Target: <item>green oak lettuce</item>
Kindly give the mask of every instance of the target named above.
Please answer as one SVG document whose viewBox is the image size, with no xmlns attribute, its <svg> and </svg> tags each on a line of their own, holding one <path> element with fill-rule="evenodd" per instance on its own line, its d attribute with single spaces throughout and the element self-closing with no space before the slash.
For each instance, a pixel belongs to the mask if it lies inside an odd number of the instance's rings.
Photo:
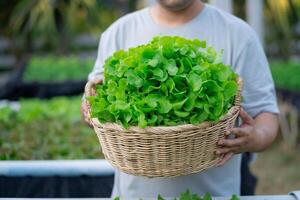
<svg viewBox="0 0 300 200">
<path fill-rule="evenodd" d="M 88 98 L 91 105 L 91 116 L 99 119 L 101 123 L 110 122 L 121 124 L 126 128 L 137 125 L 142 128 L 149 126 L 169 126 L 183 124 L 198 124 L 204 121 L 218 121 L 222 115 L 226 114 L 234 102 L 234 98 L 237 92 L 238 86 L 236 81 L 237 76 L 230 67 L 222 64 L 222 52 L 218 53 L 211 47 L 206 47 L 206 42 L 197 39 L 191 40 L 176 36 L 162 36 L 153 38 L 150 43 L 133 48 L 131 48 L 127 51 L 121 50 L 117 51 L 105 61 L 104 72 L 104 83 L 96 87 L 96 95 Z"/>
</svg>

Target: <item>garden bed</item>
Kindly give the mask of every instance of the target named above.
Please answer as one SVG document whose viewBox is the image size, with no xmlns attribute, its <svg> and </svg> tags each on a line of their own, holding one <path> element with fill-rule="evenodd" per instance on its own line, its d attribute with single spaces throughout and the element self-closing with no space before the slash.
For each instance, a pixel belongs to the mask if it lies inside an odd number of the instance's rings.
<svg viewBox="0 0 300 200">
<path fill-rule="evenodd" d="M 28 62 L 23 62 L 11 78 L 2 88 L 0 94 L 0 99 L 17 100 L 21 98 L 36 98 L 45 99 L 60 96 L 71 96 L 83 93 L 84 87 L 89 73 L 92 69 L 93 63 L 93 59 L 81 59 L 74 57 L 59 57 L 57 58 L 52 56 L 44 57 L 38 57 L 36 56 L 31 58 Z"/>
<path fill-rule="evenodd" d="M 81 96 L 67 98 L 65 97 L 57 97 L 50 100 L 44 100 L 34 99 L 22 100 L 16 103 L 8 102 L 3 102 L 0 108 L 0 160 L 36 160 L 59 159 L 89 159 L 102 157 L 97 137 L 91 128 L 86 125 L 81 119 L 80 110 Z"/>
<path fill-rule="evenodd" d="M 293 104 L 294 105 L 300 110 L 300 100 L 299 102 L 300 96 L 300 63 L 296 61 L 273 61 L 275 62 L 271 62 L 271 70 L 276 88 L 276 91 L 278 96 L 280 100 L 286 101 Z"/>
<path fill-rule="evenodd" d="M 276 87 L 281 89 L 288 90 L 291 92 L 296 92 L 296 93 L 300 91 L 300 62 L 298 61 L 274 61 L 272 62 L 271 63 L 271 70 L 272 74 Z"/>
</svg>

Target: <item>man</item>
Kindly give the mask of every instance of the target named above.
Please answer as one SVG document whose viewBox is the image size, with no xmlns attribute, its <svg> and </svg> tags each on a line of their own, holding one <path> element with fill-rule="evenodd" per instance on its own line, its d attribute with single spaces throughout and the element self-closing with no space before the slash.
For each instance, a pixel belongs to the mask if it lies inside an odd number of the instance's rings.
<svg viewBox="0 0 300 200">
<path fill-rule="evenodd" d="M 108 28 L 101 36 L 97 60 L 93 71 L 89 76 L 89 80 L 103 79 L 103 67 L 105 59 L 118 49 L 125 49 L 147 43 L 156 35 L 176 35 L 192 39 L 196 38 L 207 41 L 208 46 L 212 46 L 218 50 L 224 49 L 223 62 L 231 66 L 243 78 L 244 84 L 243 93 L 244 101 L 242 105 L 244 109 L 239 113 L 243 123 L 240 127 L 233 128 L 228 132 L 236 136 L 219 141 L 216 153 L 222 155 L 223 159 L 218 165 L 219 167 L 212 168 L 204 172 L 181 177 L 161 179 L 151 179 L 129 175 L 116 170 L 113 192 L 112 196 L 129 197 L 155 197 L 159 194 L 166 196 L 178 196 L 180 192 L 188 188 L 201 195 L 208 191 L 215 196 L 228 196 L 234 193 L 240 195 L 241 163 L 241 152 L 258 152 L 267 148 L 272 142 L 276 136 L 278 126 L 277 117 L 278 110 L 274 90 L 273 82 L 265 55 L 256 35 L 248 25 L 241 20 L 227 13 L 205 4 L 198 0 L 160 0 L 153 6 L 124 16 Z M 82 111 L 88 122 L 86 102 L 82 103 Z"/>
</svg>

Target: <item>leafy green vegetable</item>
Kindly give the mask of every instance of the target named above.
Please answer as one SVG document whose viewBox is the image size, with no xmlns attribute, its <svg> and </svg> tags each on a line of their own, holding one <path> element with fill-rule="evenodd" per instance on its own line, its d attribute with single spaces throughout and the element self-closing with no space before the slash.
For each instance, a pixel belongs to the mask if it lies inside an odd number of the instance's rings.
<svg viewBox="0 0 300 200">
<path fill-rule="evenodd" d="M 165 200 L 159 193 L 157 199 L 158 200 Z"/>
<path fill-rule="evenodd" d="M 203 195 L 203 200 L 212 200 L 211 194 L 209 193 L 205 193 L 204 197 Z"/>
<path fill-rule="evenodd" d="M 206 48 L 205 42 L 196 39 L 190 40 L 175 36 L 165 36 L 161 37 L 155 37 L 150 43 L 133 48 L 131 48 L 127 51 L 121 50 L 116 52 L 106 60 L 104 74 L 105 79 L 104 83 L 96 88 L 97 95 L 88 98 L 91 104 L 92 117 L 96 117 L 102 122 L 113 122 L 121 124 L 126 128 L 130 126 L 137 125 L 142 128 L 149 126 L 163 126 L 185 124 L 191 123 L 198 124 L 204 121 L 218 121 L 228 110 L 232 106 L 238 87 L 236 80 L 237 76 L 229 66 L 224 65 L 221 61 L 221 54 L 216 52 L 212 47 Z"/>
<path fill-rule="evenodd" d="M 231 200 L 240 200 L 240 198 L 235 194 L 233 194 L 231 198 Z"/>
<path fill-rule="evenodd" d="M 197 194 L 193 194 L 189 191 L 191 190 L 187 190 L 184 192 L 182 192 L 179 198 L 179 200 L 212 200 L 212 198 L 211 194 L 207 192 L 203 197 L 202 197 Z M 233 194 L 230 200 L 239 200 L 239 197 L 237 195 Z M 166 200 L 159 194 L 158 193 L 157 200 Z M 120 200 L 120 198 L 118 196 L 113 199 L 115 200 Z M 177 200 L 177 198 L 174 198 L 174 200 Z M 142 200 L 141 197 L 140 199 Z"/>
</svg>

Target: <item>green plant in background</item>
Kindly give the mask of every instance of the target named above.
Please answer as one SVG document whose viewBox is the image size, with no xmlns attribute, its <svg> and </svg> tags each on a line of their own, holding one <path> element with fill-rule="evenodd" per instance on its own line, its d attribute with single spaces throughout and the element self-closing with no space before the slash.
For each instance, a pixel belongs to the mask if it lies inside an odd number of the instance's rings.
<svg viewBox="0 0 300 200">
<path fill-rule="evenodd" d="M 130 125 L 137 125 L 142 128 L 149 126 L 188 124 L 196 124 L 206 121 L 218 121 L 220 117 L 226 113 L 233 104 L 234 98 L 237 92 L 238 86 L 236 81 L 237 76 L 229 66 L 225 66 L 221 61 L 221 54 L 219 54 L 211 47 L 206 48 L 206 43 L 197 39 L 191 40 L 179 37 L 164 36 L 162 37 L 155 37 L 150 43 L 133 48 L 126 51 L 121 50 L 116 52 L 109 58 L 105 61 L 104 72 L 105 80 L 104 84 L 98 86 L 96 96 L 88 97 L 91 103 L 92 117 L 96 117 L 102 122 L 116 122 L 126 127 Z"/>
<path fill-rule="evenodd" d="M 9 18 L 5 27 L 6 31 L 2 32 L 13 39 L 15 48 L 25 50 L 30 52 L 33 48 L 33 41 L 39 41 L 39 44 L 43 44 L 52 48 L 57 48 L 59 52 L 66 52 L 73 36 L 79 33 L 99 33 L 116 19 L 118 15 L 117 11 L 103 6 L 103 4 L 96 0 L 20 0 L 15 3 L 13 8 L 5 16 Z"/>
<path fill-rule="evenodd" d="M 283 61 L 274 61 L 272 62 L 271 63 L 271 70 L 275 84 L 277 88 L 285 89 L 298 92 L 300 91 L 300 63 L 296 61 L 287 61 L 289 62 Z"/>
<path fill-rule="evenodd" d="M 23 76 L 23 80 L 26 82 L 32 82 L 36 81 L 41 82 L 56 82 L 60 81 L 61 82 L 71 80 L 86 80 L 89 73 L 92 69 L 94 63 L 94 59 L 90 58 L 86 59 L 80 59 L 74 56 L 64 57 L 57 57 L 53 56 L 41 57 L 35 56 L 30 59 Z"/>
<path fill-rule="evenodd" d="M 81 96 L 69 98 L 63 97 L 59 97 L 48 100 L 43 100 L 33 99 L 20 101 L 20 110 L 16 111 L 7 106 L 0 108 L 0 160 L 28 160 L 51 159 L 85 159 L 102 157 L 97 138 L 94 134 L 93 130 L 90 128 L 81 120 L 80 111 Z"/>
</svg>

